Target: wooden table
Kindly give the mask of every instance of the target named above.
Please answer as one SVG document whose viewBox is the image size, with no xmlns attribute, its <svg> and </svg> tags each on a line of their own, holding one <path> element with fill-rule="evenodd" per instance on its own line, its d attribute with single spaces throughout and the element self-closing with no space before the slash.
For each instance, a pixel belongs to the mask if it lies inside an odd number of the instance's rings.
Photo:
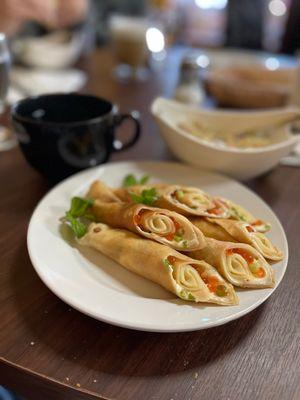
<svg viewBox="0 0 300 400">
<path fill-rule="evenodd" d="M 26 230 L 33 209 L 50 187 L 46 180 L 28 166 L 18 149 L 0 154 L 0 233 L 0 291 L 1 307 L 0 330 L 0 383 L 19 392 L 31 400 L 52 399 L 178 400 L 272 400 L 298 400 L 300 396 L 299 314 L 300 268 L 299 224 L 300 220 L 300 168 L 278 167 L 266 176 L 247 182 L 272 208 L 282 221 L 288 237 L 290 249 L 290 259 L 287 273 L 275 294 L 263 305 L 246 316 L 224 326 L 192 333 L 166 334 L 136 332 L 101 323 L 72 309 L 61 301 L 42 283 L 32 267 L 26 248 Z M 150 103 L 155 96 L 162 93 L 169 95 L 175 83 L 177 66 L 176 52 L 172 52 L 165 69 L 153 74 L 148 82 L 123 85 L 116 83 L 111 77 L 112 58 L 108 51 L 104 50 L 96 53 L 82 65 L 89 75 L 87 90 L 118 102 L 123 110 L 135 108 L 141 111 L 143 124 L 143 137 L 135 148 L 117 155 L 112 159 L 167 159 L 171 157 L 159 136 L 148 111 Z"/>
</svg>

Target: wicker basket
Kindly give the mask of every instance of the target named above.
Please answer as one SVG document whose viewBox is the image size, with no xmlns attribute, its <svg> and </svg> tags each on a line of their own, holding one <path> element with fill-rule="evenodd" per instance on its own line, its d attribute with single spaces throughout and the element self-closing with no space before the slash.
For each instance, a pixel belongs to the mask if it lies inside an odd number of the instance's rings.
<svg viewBox="0 0 300 400">
<path fill-rule="evenodd" d="M 289 99 L 295 77 L 295 69 L 283 69 L 275 71 L 271 71 L 261 67 L 254 66 L 252 67 L 245 67 L 222 69 L 216 69 L 208 72 L 206 78 L 206 88 L 209 94 L 213 96 L 221 106 L 241 108 L 263 108 L 278 107 L 286 105 Z"/>
</svg>

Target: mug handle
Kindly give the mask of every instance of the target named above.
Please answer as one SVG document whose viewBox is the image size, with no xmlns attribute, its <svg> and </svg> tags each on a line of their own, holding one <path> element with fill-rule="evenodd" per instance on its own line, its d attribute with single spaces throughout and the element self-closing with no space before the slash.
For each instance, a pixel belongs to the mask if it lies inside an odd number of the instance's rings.
<svg viewBox="0 0 300 400">
<path fill-rule="evenodd" d="M 134 122 L 135 129 L 132 136 L 127 142 L 123 143 L 120 141 L 115 139 L 113 142 L 113 151 L 117 152 L 120 151 L 124 150 L 132 146 L 136 143 L 140 136 L 141 132 L 141 126 L 139 118 L 140 114 L 136 111 L 133 111 L 128 114 L 119 114 L 114 117 L 115 128 L 119 126 L 123 123 L 124 120 L 128 119 Z"/>
</svg>

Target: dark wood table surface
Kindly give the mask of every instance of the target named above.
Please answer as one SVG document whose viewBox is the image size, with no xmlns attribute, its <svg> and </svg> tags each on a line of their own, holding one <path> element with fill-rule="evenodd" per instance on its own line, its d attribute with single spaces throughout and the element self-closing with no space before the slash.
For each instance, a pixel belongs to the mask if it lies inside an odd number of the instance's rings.
<svg viewBox="0 0 300 400">
<path fill-rule="evenodd" d="M 289 264 L 285 277 L 275 293 L 261 306 L 247 315 L 226 325 L 198 332 L 171 334 L 145 333 L 123 329 L 99 322 L 76 311 L 60 300 L 43 284 L 35 272 L 29 259 L 26 246 L 26 230 L 34 207 L 50 188 L 46 180 L 29 166 L 18 149 L 0 153 L 0 293 L 1 307 L 0 330 L 0 383 L 33 400 L 50 399 L 180 400 L 256 400 L 300 400 L 300 333 L 299 324 L 300 260 L 299 230 L 300 218 L 300 169 L 280 166 L 265 176 L 250 181 L 246 183 L 270 205 L 282 222 L 288 237 L 290 252 Z M 143 83 L 119 84 L 111 78 L 112 58 L 109 51 L 101 49 L 81 64 L 90 77 L 85 91 L 110 98 L 118 103 L 122 110 L 138 109 L 141 113 L 143 125 L 143 134 L 139 143 L 132 149 L 114 156 L 112 160 L 129 159 L 171 159 L 170 154 L 160 138 L 149 112 L 149 107 L 153 98 L 160 94 L 170 95 L 177 78 L 178 51 L 171 52 L 168 62 L 162 70 L 151 74 L 149 81 Z"/>
</svg>

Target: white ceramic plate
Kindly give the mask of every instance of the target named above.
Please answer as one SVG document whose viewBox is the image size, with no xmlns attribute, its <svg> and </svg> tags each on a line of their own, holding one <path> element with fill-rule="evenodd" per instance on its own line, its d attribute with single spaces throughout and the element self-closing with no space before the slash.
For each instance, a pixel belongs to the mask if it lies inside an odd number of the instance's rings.
<svg viewBox="0 0 300 400">
<path fill-rule="evenodd" d="M 268 298 L 275 289 L 247 290 L 239 290 L 240 305 L 227 307 L 187 303 L 177 298 L 159 286 L 128 271 L 106 257 L 93 250 L 87 249 L 83 255 L 78 249 L 70 246 L 61 236 L 59 230 L 59 219 L 69 207 L 71 197 L 75 195 L 83 195 L 93 180 L 100 179 L 112 186 L 120 185 L 124 176 L 130 172 L 139 176 L 146 173 L 151 176 L 151 182 L 168 182 L 200 187 L 212 194 L 224 196 L 242 204 L 258 217 L 272 223 L 270 238 L 285 254 L 284 260 L 274 266 L 277 286 L 283 277 L 287 265 L 288 249 L 286 237 L 279 221 L 269 207 L 256 195 L 242 185 L 228 178 L 175 163 L 143 162 L 122 162 L 109 164 L 88 170 L 67 179 L 50 191 L 38 205 L 32 216 L 28 231 L 28 249 L 33 266 L 43 281 L 57 296 L 81 312 L 103 321 L 120 326 L 139 330 L 163 332 L 173 332 L 199 330 L 223 324 L 242 316 L 254 309 Z"/>
</svg>

